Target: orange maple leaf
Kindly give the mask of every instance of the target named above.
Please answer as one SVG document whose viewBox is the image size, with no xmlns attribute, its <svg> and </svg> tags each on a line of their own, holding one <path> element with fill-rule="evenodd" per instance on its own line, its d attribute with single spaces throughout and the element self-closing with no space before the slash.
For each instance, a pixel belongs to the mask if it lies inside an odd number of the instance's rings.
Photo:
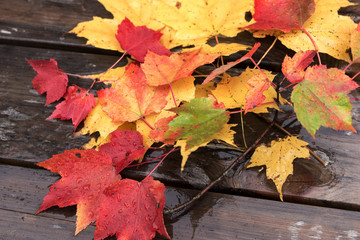
<svg viewBox="0 0 360 240">
<path fill-rule="evenodd" d="M 200 49 L 192 51 L 181 53 L 175 53 L 170 56 L 162 56 L 149 51 L 145 58 L 144 63 L 140 65 L 146 76 L 146 82 L 151 86 L 157 86 L 166 85 L 176 81 L 182 78 L 190 76 L 195 69 L 200 66 L 206 64 L 213 62 L 216 58 L 220 56 L 219 54 L 199 54 Z"/>
</svg>

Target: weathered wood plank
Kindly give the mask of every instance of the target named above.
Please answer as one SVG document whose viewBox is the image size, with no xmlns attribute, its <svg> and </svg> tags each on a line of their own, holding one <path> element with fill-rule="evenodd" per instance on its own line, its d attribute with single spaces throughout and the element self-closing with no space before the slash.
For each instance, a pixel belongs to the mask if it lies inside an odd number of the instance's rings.
<svg viewBox="0 0 360 240">
<path fill-rule="evenodd" d="M 214 193 L 207 193 L 205 197 L 197 202 L 191 208 L 184 212 L 165 217 L 166 226 L 173 239 L 312 239 L 352 239 L 360 236 L 360 212 L 356 212 L 273 201 Z M 47 171 L 13 166 L 0 165 L 0 217 L 1 239 L 30 239 L 25 236 L 34 239 L 71 239 L 74 231 L 75 208 L 71 207 L 61 209 L 53 208 L 38 215 L 33 215 L 39 206 L 42 198 L 48 191 L 48 186 L 57 180 L 58 176 Z M 173 207 L 193 195 L 194 191 L 185 189 L 168 187 L 166 191 L 166 208 Z M 90 239 L 95 228 L 91 226 L 74 239 Z M 53 234 L 54 237 L 48 238 L 49 234 Z"/>
<path fill-rule="evenodd" d="M 34 59 L 52 57 L 58 60 L 59 66 L 67 72 L 78 73 L 91 73 L 103 71 L 115 61 L 117 57 L 49 50 L 43 51 L 34 48 L 14 47 L 3 45 L 0 49 L 0 104 L 0 149 L 0 161 L 12 164 L 32 164 L 46 159 L 67 149 L 79 147 L 87 141 L 87 137 L 72 137 L 73 127 L 69 122 L 56 120 L 49 121 L 45 120 L 54 109 L 54 105 L 44 106 L 45 98 L 32 90 L 31 81 L 36 74 L 23 59 L 30 57 Z M 295 134 L 301 133 L 305 138 L 319 153 L 329 157 L 332 162 L 328 167 L 324 168 L 315 161 L 295 160 L 295 173 L 284 186 L 285 199 L 289 201 L 305 201 L 312 204 L 331 204 L 345 208 L 360 209 L 360 197 L 359 190 L 360 177 L 358 173 L 360 169 L 360 162 L 356 161 L 360 150 L 357 146 L 360 141 L 360 135 L 347 132 L 339 132 L 323 129 L 316 135 L 316 140 L 312 139 L 298 123 L 293 123 L 290 130 Z M 221 150 L 214 148 L 205 148 L 191 155 L 184 171 L 180 174 L 180 156 L 176 154 L 171 155 L 159 168 L 153 175 L 163 181 L 182 186 L 191 186 L 195 188 L 202 188 L 211 180 L 219 176 L 223 171 L 239 153 L 232 151 Z M 258 173 L 256 169 L 244 171 L 241 175 L 233 174 L 216 186 L 217 191 L 238 191 L 248 194 L 260 194 L 267 197 L 279 199 L 274 185 L 265 179 L 264 173 Z M 255 139 L 266 126 L 263 121 L 252 115 L 248 115 L 245 125 L 246 138 L 249 143 Z M 145 176 L 156 165 L 154 163 L 125 171 L 124 175 L 140 178 Z M 354 102 L 353 116 L 355 129 L 360 130 L 360 103 Z M 241 134 L 235 138 L 238 143 L 242 145 Z M 156 150 L 147 159 L 160 155 Z M 359 97 L 359 93 L 354 93 L 354 97 Z M 241 122 L 236 117 L 233 122 Z M 90 86 L 86 82 L 83 87 Z M 275 132 L 279 137 L 283 135 Z"/>
</svg>

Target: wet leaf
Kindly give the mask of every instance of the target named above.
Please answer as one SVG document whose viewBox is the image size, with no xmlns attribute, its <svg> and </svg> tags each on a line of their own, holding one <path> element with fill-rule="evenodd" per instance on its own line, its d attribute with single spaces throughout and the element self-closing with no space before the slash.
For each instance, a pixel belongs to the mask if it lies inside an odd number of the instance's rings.
<svg viewBox="0 0 360 240">
<path fill-rule="evenodd" d="M 282 64 L 282 71 L 286 78 L 292 83 L 297 83 L 302 81 L 304 77 L 305 73 L 305 68 L 313 61 L 313 57 L 316 55 L 316 51 L 312 50 L 309 50 L 304 52 L 302 51 L 297 52 L 292 58 L 291 58 L 286 55 Z"/>
<path fill-rule="evenodd" d="M 286 180 L 289 174 L 293 174 L 293 163 L 294 159 L 299 158 L 309 158 L 310 156 L 309 150 L 305 147 L 308 145 L 305 141 L 299 140 L 293 136 L 282 139 L 272 141 L 270 146 L 268 147 L 264 145 L 258 146 L 252 156 L 247 168 L 266 165 L 266 174 L 267 178 L 272 180 L 275 184 L 278 191 L 280 195 L 280 199 L 283 200 L 282 187 Z"/>
<path fill-rule="evenodd" d="M 240 76 L 232 77 L 226 74 L 225 74 L 220 82 L 217 86 L 216 89 L 211 91 L 212 93 L 218 101 L 224 103 L 226 108 L 238 108 L 245 109 L 246 101 L 246 97 L 251 88 L 247 83 L 250 78 L 256 74 L 260 74 L 260 70 L 247 68 Z M 272 108 L 279 109 L 275 101 L 277 95 L 275 89 L 271 88 L 263 92 L 265 98 L 264 103 L 267 103 L 254 108 L 247 111 L 258 113 L 264 113 L 268 112 L 268 108 Z M 263 71 L 271 82 L 275 76 L 268 71 L 264 70 Z M 280 96 L 280 102 L 284 103 L 283 99 Z"/>
<path fill-rule="evenodd" d="M 48 60 L 50 61 L 44 60 L 27 60 L 28 62 L 38 74 L 37 74 L 33 80 L 33 88 L 37 90 L 39 94 L 47 93 L 47 97 L 46 104 L 49 104 L 58 100 L 63 97 L 66 92 L 68 81 L 68 77 L 62 70 L 57 67 L 57 62 L 53 59 Z"/>
<path fill-rule="evenodd" d="M 117 130 L 112 132 L 110 136 L 110 142 L 103 145 L 99 147 L 99 151 L 105 152 L 112 157 L 113 164 L 115 167 L 118 174 L 120 172 L 135 160 L 142 158 L 146 151 L 143 145 L 143 136 L 139 132 L 130 130 Z"/>
<path fill-rule="evenodd" d="M 284 32 L 288 32 L 293 29 L 300 29 L 309 17 L 314 13 L 315 9 L 315 4 L 314 0 L 300 0 L 302 1 L 294 0 L 255 0 L 255 13 L 252 18 L 257 22 L 246 27 L 252 29 L 260 29 L 264 30 L 275 29 L 280 30 Z"/>
<path fill-rule="evenodd" d="M 120 180 L 121 176 L 116 174 L 115 169 L 112 165 L 112 161 L 110 156 L 102 152 L 98 152 L 92 149 L 87 150 L 68 150 L 61 154 L 55 155 L 51 158 L 43 162 L 36 164 L 49 170 L 60 174 L 63 177 L 50 187 L 50 191 L 45 197 L 37 213 L 45 210 L 53 206 L 65 207 L 77 204 L 76 234 L 87 227 L 92 222 L 94 222 L 99 212 L 98 208 L 106 196 L 102 193 L 110 184 Z"/>
<path fill-rule="evenodd" d="M 214 54 L 199 54 L 200 49 L 189 52 L 175 53 L 170 56 L 161 56 L 150 51 L 145 58 L 145 62 L 140 65 L 146 76 L 146 82 L 151 86 L 156 86 L 167 85 L 177 81 L 178 80 L 190 76 L 196 68 L 200 66 L 205 64 L 212 63 L 220 55 Z"/>
<path fill-rule="evenodd" d="M 144 59 L 148 51 L 154 52 L 159 55 L 166 55 L 168 56 L 172 54 L 168 49 L 158 43 L 162 35 L 159 31 L 155 31 L 144 26 L 140 26 L 136 27 L 127 17 L 118 25 L 118 29 L 116 37 L 120 44 L 121 48 L 134 57 L 138 62 L 144 62 Z"/>
<path fill-rule="evenodd" d="M 181 140 L 182 139 L 187 141 L 186 148 L 192 148 L 203 143 L 205 141 L 210 137 L 221 130 L 227 122 L 229 120 L 229 116 L 225 110 L 223 105 L 219 104 L 214 100 L 210 98 L 198 98 L 184 104 L 178 108 L 172 109 L 172 111 L 179 115 L 169 123 L 169 129 L 164 137 L 171 136 L 175 133 L 178 133 L 177 140 Z"/>
<path fill-rule="evenodd" d="M 145 75 L 139 66 L 134 63 L 130 63 L 126 68 L 124 75 L 119 80 L 115 82 L 111 88 L 98 91 L 98 98 L 103 110 L 116 122 L 130 121 L 129 122 L 135 121 L 141 117 L 160 112 L 165 107 L 167 103 L 165 99 L 169 92 L 169 86 L 152 87 L 147 85 L 145 81 Z"/>
<path fill-rule="evenodd" d="M 350 44 L 353 61 L 359 62 L 360 60 L 360 23 L 359 23 L 356 28 L 352 33 L 351 36 L 351 40 Z"/>
<path fill-rule="evenodd" d="M 346 130 L 356 132 L 356 131 L 352 125 L 352 120 L 350 112 L 352 108 L 347 94 L 359 86 L 347 76 L 343 70 L 332 68 L 328 69 L 325 65 L 320 66 L 315 66 L 307 68 L 305 72 L 304 80 L 294 87 L 291 97 L 294 104 L 294 109 L 300 122 L 308 131 L 314 137 L 316 132 L 321 126 L 330 127 L 336 130 Z"/>
<path fill-rule="evenodd" d="M 52 119 L 59 118 L 62 120 L 68 119 L 72 119 L 72 124 L 73 122 L 75 131 L 79 124 L 89 113 L 95 105 L 96 101 L 94 95 L 90 93 L 86 90 L 80 88 L 76 86 L 70 86 L 67 91 L 65 96 L 65 100 L 57 105 L 55 111 L 46 119 Z"/>
<path fill-rule="evenodd" d="M 94 240 L 99 240 L 116 234 L 117 239 L 136 239 L 151 240 L 155 235 L 156 231 L 165 237 L 170 239 L 165 227 L 163 217 L 163 211 L 165 203 L 165 194 L 164 196 L 165 186 L 160 182 L 155 180 L 151 177 L 147 177 L 143 181 L 139 182 L 131 179 L 125 179 L 117 182 L 108 187 L 104 192 L 106 197 L 100 206 L 97 221 Z"/>
</svg>

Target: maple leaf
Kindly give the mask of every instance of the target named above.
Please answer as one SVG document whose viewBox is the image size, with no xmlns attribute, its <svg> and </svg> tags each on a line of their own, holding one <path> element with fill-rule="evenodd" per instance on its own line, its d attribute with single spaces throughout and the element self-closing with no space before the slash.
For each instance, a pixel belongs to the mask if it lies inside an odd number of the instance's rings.
<svg viewBox="0 0 360 240">
<path fill-rule="evenodd" d="M 350 44 L 353 61 L 358 62 L 360 61 L 360 23 L 359 23 L 354 31 L 353 31 L 351 35 L 351 39 Z"/>
<path fill-rule="evenodd" d="M 198 149 L 198 148 L 206 146 L 208 143 L 215 139 L 217 139 L 231 145 L 235 147 L 237 147 L 235 143 L 234 142 L 234 137 L 235 131 L 231 130 L 231 128 L 237 126 L 237 124 L 225 124 L 223 128 L 219 131 L 203 141 L 202 143 L 191 148 L 186 148 L 187 142 L 188 141 L 184 140 L 178 140 L 175 145 L 175 147 L 181 147 L 180 152 L 182 156 L 181 169 L 181 171 L 183 171 L 190 154 Z"/>
<path fill-rule="evenodd" d="M 152 130 L 146 123 L 147 123 L 152 126 L 156 126 L 156 121 L 157 123 L 160 119 L 169 117 L 177 115 L 175 113 L 170 111 L 163 110 L 159 113 L 155 113 L 144 117 L 145 122 L 141 119 L 137 120 L 136 123 L 136 130 L 142 133 L 143 136 L 149 136 L 152 131 Z M 149 137 L 144 137 L 144 144 L 142 144 L 146 147 L 150 147 L 153 143 L 157 142 L 155 140 Z"/>
<path fill-rule="evenodd" d="M 269 147 L 262 145 L 256 148 L 254 153 L 252 156 L 247 168 L 265 165 L 266 167 L 266 174 L 267 178 L 272 180 L 275 184 L 278 191 L 280 195 L 280 198 L 283 202 L 282 187 L 286 180 L 289 174 L 293 174 L 293 160 L 296 158 L 309 158 L 310 156 L 309 150 L 305 147 L 309 144 L 301 140 L 299 140 L 293 136 L 289 136 L 279 140 L 273 140 Z"/>
<path fill-rule="evenodd" d="M 162 56 L 155 53 L 149 51 L 145 58 L 144 63 L 140 65 L 146 76 L 146 82 L 151 86 L 157 86 L 166 85 L 174 82 L 182 78 L 190 76 L 196 68 L 200 66 L 205 64 L 212 63 L 220 55 L 216 54 L 199 54 L 200 49 L 198 49 L 193 51 L 180 53 L 175 53 L 170 56 Z"/>
<path fill-rule="evenodd" d="M 231 77 L 230 75 L 224 74 L 223 78 L 217 85 L 216 89 L 211 90 L 211 92 L 215 97 L 218 101 L 224 103 L 226 108 L 240 108 L 245 109 L 246 101 L 246 97 L 251 88 L 247 83 L 247 82 L 253 75 L 260 74 L 260 70 L 247 68 L 240 76 Z M 279 109 L 275 101 L 277 94 L 274 88 L 270 88 L 262 93 L 265 97 L 264 101 L 266 104 L 261 105 L 252 109 L 248 109 L 248 111 L 258 113 L 264 113 L 268 112 L 268 108 L 272 108 Z M 274 79 L 275 75 L 271 74 L 271 72 L 263 70 L 270 82 Z M 284 100 L 280 97 L 280 103 L 284 104 Z"/>
<path fill-rule="evenodd" d="M 262 104 L 266 97 L 263 92 L 269 89 L 269 81 L 267 78 L 266 74 L 262 72 L 259 72 L 251 77 L 251 78 L 247 80 L 247 84 L 252 87 L 251 88 L 246 94 L 245 99 L 246 100 L 245 107 L 245 114 L 249 111 Z"/>
<path fill-rule="evenodd" d="M 294 87 L 291 97 L 294 104 L 294 109 L 300 122 L 308 131 L 313 137 L 320 126 L 330 127 L 336 130 L 347 130 L 356 132 L 353 126 L 350 112 L 352 108 L 347 94 L 359 86 L 347 76 L 343 70 L 333 68 L 327 69 L 325 65 L 308 67 L 305 72 L 304 80 Z"/>
<path fill-rule="evenodd" d="M 55 155 L 51 158 L 43 162 L 36 164 L 49 170 L 60 174 L 62 178 L 50 187 L 50 191 L 45 197 L 37 213 L 56 205 L 60 207 L 64 207 L 77 204 L 76 234 L 88 226 L 92 222 L 94 222 L 99 212 L 98 208 L 106 196 L 102 193 L 110 184 L 120 180 L 121 176 L 116 174 L 115 169 L 112 165 L 111 157 L 105 153 L 91 149 L 87 150 L 68 150 L 61 154 Z"/>
<path fill-rule="evenodd" d="M 260 43 L 255 43 L 252 49 L 242 57 L 241 58 L 237 60 L 232 62 L 228 62 L 228 63 L 222 66 L 217 68 L 210 73 L 203 82 L 202 85 L 207 83 L 212 80 L 219 75 L 226 72 L 228 70 L 239 63 L 249 59 L 256 51 L 261 45 Z"/>
<path fill-rule="evenodd" d="M 292 58 L 291 58 L 286 55 L 282 64 L 282 71 L 286 78 L 292 83 L 297 83 L 302 81 L 304 77 L 305 73 L 305 68 L 313 61 L 313 57 L 316 55 L 316 51 L 312 50 L 309 50 L 304 52 L 302 51 L 297 52 Z"/>
<path fill-rule="evenodd" d="M 271 29 L 276 29 L 280 30 L 284 32 L 288 32 L 293 29 L 300 29 L 309 17 L 314 13 L 315 9 L 315 4 L 314 0 L 304 0 L 300 1 L 294 0 L 255 0 L 255 13 L 253 17 L 256 23 L 250 25 L 245 28 L 266 30 Z"/>
<path fill-rule="evenodd" d="M 115 166 L 117 173 L 121 172 L 125 168 L 131 163 L 135 160 L 142 158 L 146 151 L 143 145 L 143 136 L 139 132 L 130 130 L 117 130 L 111 133 L 110 138 L 111 142 L 105 144 L 99 147 L 99 151 L 105 152 L 112 157 L 113 165 Z"/>
<path fill-rule="evenodd" d="M 166 55 L 168 56 L 172 54 L 168 49 L 158 43 L 158 42 L 163 34 L 158 31 L 155 31 L 144 26 L 140 26 L 136 27 L 127 17 L 118 25 L 118 31 L 116 37 L 120 44 L 121 48 L 134 57 L 138 62 L 144 62 L 144 58 L 148 51 L 151 51 L 159 55 Z"/>
<path fill-rule="evenodd" d="M 116 233 L 117 239 L 140 239 L 144 240 L 153 239 L 157 231 L 164 236 L 170 239 L 165 227 L 163 217 L 163 211 L 165 203 L 165 197 L 164 193 L 165 187 L 161 182 L 153 180 L 153 177 L 148 177 L 140 182 L 130 179 L 124 179 L 108 187 L 104 193 L 107 196 L 101 204 L 99 210 L 99 214 L 96 221 L 97 223 L 94 240 L 103 239 Z"/>
<path fill-rule="evenodd" d="M 27 60 L 28 62 L 38 74 L 37 74 L 33 80 L 33 87 L 37 90 L 39 94 L 47 93 L 46 105 L 58 100 L 63 97 L 66 92 L 68 81 L 68 77 L 62 70 L 57 67 L 57 62 L 53 59 L 48 60 L 50 61 L 44 60 Z"/>
<path fill-rule="evenodd" d="M 189 102 L 184 104 L 178 108 L 172 109 L 172 111 L 179 115 L 169 123 L 169 129 L 165 135 L 165 138 L 174 134 L 174 133 L 178 133 L 177 138 L 178 140 L 183 139 L 187 141 L 186 148 L 191 148 L 200 144 L 209 137 L 220 131 L 230 118 L 224 108 L 223 104 L 219 104 L 214 100 L 210 98 L 197 98 L 199 99 L 194 99 Z"/>
<path fill-rule="evenodd" d="M 351 3 L 347 0 L 329 0 L 325 1 L 321 0 L 315 0 L 316 6 L 314 14 L 305 22 L 303 26 L 312 37 L 318 48 L 319 52 L 327 53 L 328 54 L 335 58 L 344 60 L 349 62 L 350 60 L 348 50 L 350 42 L 350 37 L 356 25 L 349 16 L 340 16 L 338 10 L 342 7 L 346 7 L 356 3 Z M 275 30 L 260 31 L 253 32 L 254 37 L 263 37 L 266 35 L 273 35 L 279 39 L 282 44 L 296 52 L 300 51 L 313 50 L 314 47 L 307 34 L 300 30 L 293 30 L 289 33 L 285 33 Z"/>
<path fill-rule="evenodd" d="M 90 93 L 86 90 L 78 87 L 79 86 L 70 86 L 67 90 L 67 92 L 65 96 L 65 100 L 57 105 L 55 110 L 47 119 L 59 118 L 62 120 L 68 119 L 72 119 L 72 123 L 74 124 L 75 131 L 78 125 L 89 113 L 95 105 L 96 101 L 94 95 Z M 79 89 L 79 93 L 77 92 Z"/>
<path fill-rule="evenodd" d="M 124 75 L 110 88 L 98 91 L 98 98 L 103 110 L 116 122 L 122 122 L 127 121 L 132 122 L 144 116 L 150 115 L 151 113 L 160 112 L 165 107 L 167 103 L 165 99 L 169 92 L 169 86 L 151 87 L 146 84 L 144 73 L 138 65 L 134 63 L 130 63 L 126 68 Z"/>
<path fill-rule="evenodd" d="M 87 116 L 84 122 L 84 127 L 77 133 L 84 135 L 88 134 L 90 135 L 98 131 L 99 136 L 95 138 L 95 137 L 90 140 L 91 141 L 82 147 L 88 149 L 104 144 L 107 140 L 110 133 L 114 131 L 124 124 L 123 122 L 113 122 L 111 118 L 102 110 L 101 106 L 97 100 L 97 102 L 94 107 Z"/>
<path fill-rule="evenodd" d="M 164 108 L 166 110 L 170 109 L 175 107 L 173 96 L 173 95 L 174 94 L 177 105 L 181 104 L 183 102 L 188 102 L 193 99 L 195 98 L 195 91 L 196 89 L 194 85 L 195 78 L 193 76 L 189 76 L 189 77 L 182 78 L 182 79 L 171 84 L 173 94 L 170 91 L 166 98 L 167 104 Z"/>
<path fill-rule="evenodd" d="M 151 130 L 149 134 L 149 138 L 153 139 L 156 142 L 162 142 L 166 144 L 173 145 L 174 145 L 175 141 L 176 141 L 176 137 L 178 134 L 179 133 L 175 132 L 171 134 L 167 134 L 166 138 L 165 135 L 169 129 L 169 128 L 168 124 L 177 116 L 169 116 L 171 117 L 167 117 L 159 119 L 154 125 L 154 129 Z"/>
<path fill-rule="evenodd" d="M 150 0 L 136 0 L 126 1 L 98 0 L 103 4 L 107 11 L 111 12 L 114 17 L 113 19 L 104 19 L 97 17 L 90 21 L 79 23 L 71 32 L 88 39 L 87 43 L 97 47 L 122 51 L 114 36 L 118 25 L 124 18 L 128 18 L 137 26 L 145 25 L 151 29 L 159 29 L 164 34 L 159 42 L 168 49 L 178 46 L 184 46 L 195 45 L 196 49 L 202 46 L 208 46 L 206 43 L 209 38 L 220 35 L 230 37 L 236 36 L 240 28 L 246 26 L 248 23 L 245 18 L 246 12 L 251 11 L 253 4 L 253 0 L 231 0 L 220 2 L 217 0 L 210 0 L 203 2 L 188 0 L 178 1 Z M 244 45 L 232 46 L 232 53 L 242 49 Z M 225 49 L 230 54 L 226 46 Z"/>
</svg>

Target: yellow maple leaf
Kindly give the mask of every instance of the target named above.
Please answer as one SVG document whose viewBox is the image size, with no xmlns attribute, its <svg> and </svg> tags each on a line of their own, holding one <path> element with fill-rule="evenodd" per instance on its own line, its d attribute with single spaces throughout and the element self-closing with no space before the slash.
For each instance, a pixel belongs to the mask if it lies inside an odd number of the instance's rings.
<svg viewBox="0 0 360 240">
<path fill-rule="evenodd" d="M 206 146 L 209 142 L 215 139 L 217 139 L 227 143 L 236 147 L 237 147 L 235 143 L 234 142 L 234 137 L 235 131 L 231 130 L 231 128 L 237 126 L 237 124 L 226 124 L 223 128 L 223 129 L 204 141 L 203 143 L 194 147 L 186 149 L 187 141 L 185 140 L 178 140 L 175 145 L 175 147 L 181 147 L 180 151 L 182 156 L 181 168 L 182 172 L 190 154 L 195 151 L 200 147 Z"/>
<path fill-rule="evenodd" d="M 264 145 L 258 146 L 252 156 L 247 168 L 265 165 L 266 167 L 266 174 L 267 178 L 272 180 L 275 184 L 278 191 L 280 195 L 280 198 L 283 202 L 282 187 L 288 176 L 288 175 L 293 174 L 293 160 L 296 158 L 309 158 L 310 156 L 309 150 L 305 147 L 309 144 L 301 140 L 300 140 L 293 136 L 285 137 L 287 138 L 272 141 L 270 147 Z"/>
<path fill-rule="evenodd" d="M 338 11 L 341 7 L 345 7 L 353 4 L 346 0 L 316 0 L 316 6 L 314 14 L 305 22 L 303 26 L 311 35 L 318 47 L 319 52 L 326 53 L 338 59 L 344 60 L 348 62 L 350 61 L 350 56 L 347 51 L 349 49 L 351 33 L 356 26 L 356 25 L 350 18 L 350 17 L 338 15 Z M 279 31 L 258 31 L 254 32 L 254 37 L 264 37 L 264 35 L 275 35 L 287 47 L 297 52 L 299 51 L 314 50 L 314 47 L 309 38 L 302 30 L 293 30 L 288 33 L 283 33 Z"/>
<path fill-rule="evenodd" d="M 241 75 L 236 77 L 232 77 L 228 74 L 224 74 L 223 78 L 219 84 L 217 85 L 216 89 L 211 91 L 213 95 L 214 95 L 218 102 L 224 103 L 226 108 L 245 108 L 246 98 L 245 100 L 246 95 L 251 88 L 247 83 L 248 79 L 249 79 L 255 74 L 260 72 L 260 70 L 247 68 Z M 264 103 L 268 103 L 259 106 L 249 111 L 251 112 L 258 113 L 263 113 L 268 112 L 267 108 L 272 108 L 279 109 L 275 101 L 277 94 L 274 88 L 271 87 L 263 93 L 265 97 Z M 262 70 L 267 76 L 270 81 L 274 80 L 275 75 L 272 75 L 270 71 Z"/>
<path fill-rule="evenodd" d="M 140 26 L 144 25 L 151 29 L 160 30 L 163 35 L 160 41 L 161 44 L 170 49 L 177 46 L 186 46 L 193 45 L 196 47 L 203 47 L 205 52 L 208 47 L 209 51 L 225 54 L 230 54 L 246 48 L 241 44 L 221 44 L 220 46 L 213 48 L 206 44 L 207 40 L 212 37 L 220 35 L 230 37 L 236 36 L 240 29 L 248 24 L 245 18 L 245 13 L 251 10 L 253 5 L 253 0 L 244 0 L 240 1 L 236 0 L 222 1 L 214 0 L 202 1 L 184 0 L 180 1 L 174 0 L 141 0 L 123 1 L 99 0 L 109 12 L 113 14 L 114 19 L 104 19 L 95 17 L 90 21 L 79 23 L 71 32 L 88 39 L 87 44 L 101 48 L 122 51 L 120 46 L 115 37 L 117 30 L 117 26 L 126 17 L 136 26 Z"/>
<path fill-rule="evenodd" d="M 177 105 L 178 105 L 182 102 L 186 101 L 187 102 L 195 98 L 195 89 L 194 82 L 195 78 L 191 76 L 180 79 L 172 84 L 171 84 L 175 98 Z M 166 110 L 169 109 L 176 107 L 173 98 L 171 90 L 165 100 L 167 101 L 167 104 L 164 109 Z"/>
<path fill-rule="evenodd" d="M 110 133 L 118 129 L 134 129 L 134 124 L 129 123 L 117 122 L 113 122 L 111 118 L 102 110 L 101 105 L 97 102 L 95 106 L 91 111 L 86 118 L 84 122 L 84 127 L 76 134 L 80 134 L 84 135 L 88 134 L 90 135 L 96 132 L 100 133 L 98 137 L 93 137 L 88 143 L 83 146 L 83 148 L 88 149 L 94 148 L 106 143 L 110 141 Z"/>
</svg>

